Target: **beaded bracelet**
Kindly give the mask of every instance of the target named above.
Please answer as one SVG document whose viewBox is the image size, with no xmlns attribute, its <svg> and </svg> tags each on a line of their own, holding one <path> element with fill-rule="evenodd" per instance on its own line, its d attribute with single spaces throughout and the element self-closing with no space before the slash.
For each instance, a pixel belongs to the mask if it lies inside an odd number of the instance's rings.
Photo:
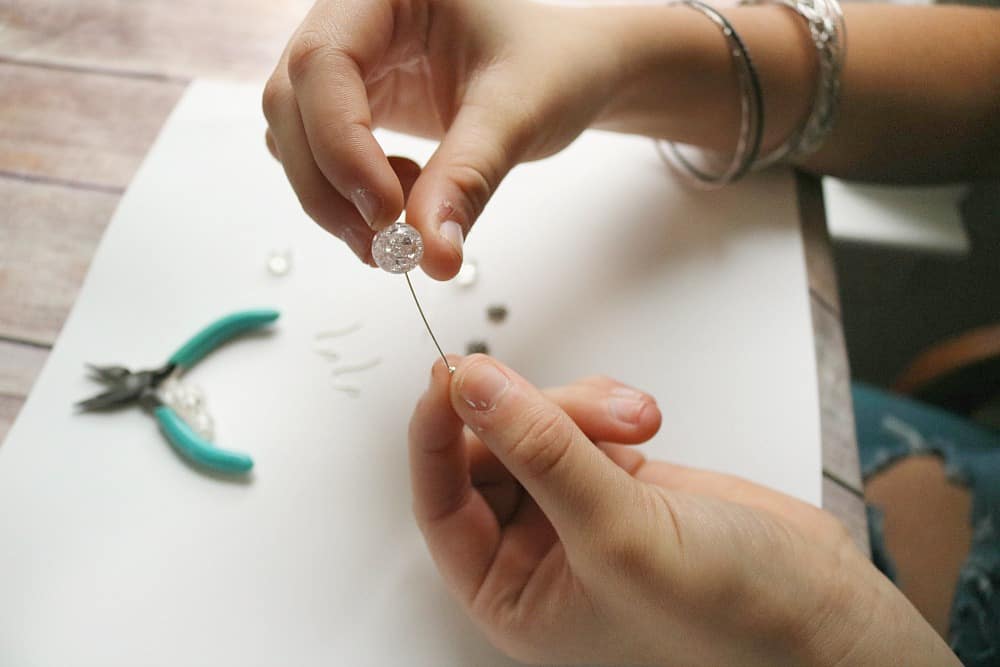
<svg viewBox="0 0 1000 667">
<path fill-rule="evenodd" d="M 778 4 L 786 7 L 800 15 L 805 21 L 817 53 L 819 70 L 813 102 L 810 114 L 804 125 L 777 148 L 754 164 L 753 169 L 763 168 L 782 160 L 802 156 L 816 151 L 829 134 L 834 124 L 839 99 L 840 79 L 846 51 L 846 30 L 843 13 L 837 0 L 741 0 L 742 5 Z"/>
<path fill-rule="evenodd" d="M 736 148 L 727 168 L 719 174 L 711 174 L 692 164 L 681 152 L 675 143 L 660 140 L 656 141 L 657 149 L 664 160 L 699 187 L 706 189 L 715 189 L 737 180 L 747 173 L 756 160 L 759 153 L 763 132 L 764 117 L 761 87 L 757 73 L 744 43 L 727 19 L 714 9 L 699 0 L 679 0 L 668 4 L 673 5 L 685 5 L 702 13 L 720 28 L 726 40 L 736 71 L 741 93 L 741 110 L 739 135 Z"/>
</svg>

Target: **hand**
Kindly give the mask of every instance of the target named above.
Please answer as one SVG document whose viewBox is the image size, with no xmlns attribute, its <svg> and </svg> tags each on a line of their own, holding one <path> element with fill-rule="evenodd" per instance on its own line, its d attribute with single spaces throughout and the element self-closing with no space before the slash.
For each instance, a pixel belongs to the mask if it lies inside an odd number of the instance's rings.
<svg viewBox="0 0 1000 667">
<path fill-rule="evenodd" d="M 458 360 L 453 378 L 439 361 L 433 369 L 430 386 L 415 410 L 410 429 L 410 452 L 415 514 L 433 557 L 452 592 L 497 647 L 516 658 L 531 662 L 687 665 L 749 665 L 958 664 L 941 640 L 893 586 L 854 547 L 842 525 L 826 512 L 738 478 L 648 460 L 627 445 L 647 441 L 660 426 L 660 412 L 651 397 L 602 377 L 541 393 L 508 368 L 480 354 Z"/>
<path fill-rule="evenodd" d="M 543 157 L 565 147 L 598 115 L 620 73 L 613 49 L 619 40 L 609 37 L 597 11 L 507 0 L 318 0 L 288 45 L 264 91 L 263 107 L 269 123 L 268 146 L 281 163 L 305 211 L 327 230 L 345 240 L 362 260 L 369 262 L 372 233 L 397 219 L 405 201 L 399 172 L 413 164 L 386 157 L 370 132 L 379 126 L 443 140 L 406 199 L 408 222 L 420 230 L 426 247 L 422 268 L 435 279 L 454 277 L 461 264 L 463 239 L 504 176 L 517 162 Z"/>
</svg>

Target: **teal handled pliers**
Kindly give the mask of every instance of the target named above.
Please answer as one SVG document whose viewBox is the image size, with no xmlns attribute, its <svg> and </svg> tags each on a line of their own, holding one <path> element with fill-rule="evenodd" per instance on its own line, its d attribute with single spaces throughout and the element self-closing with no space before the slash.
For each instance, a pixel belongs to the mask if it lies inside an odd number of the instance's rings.
<svg viewBox="0 0 1000 667">
<path fill-rule="evenodd" d="M 222 449 L 200 435 L 160 398 L 157 389 L 167 378 L 189 369 L 213 350 L 239 334 L 261 328 L 275 321 L 280 315 L 275 309 L 257 309 L 237 312 L 221 318 L 198 332 L 174 353 L 163 367 L 151 370 L 132 371 L 122 366 L 102 366 L 88 365 L 94 379 L 107 385 L 108 389 L 100 394 L 75 405 L 82 411 L 105 410 L 136 402 L 151 411 L 169 442 L 182 455 L 197 465 L 226 474 L 245 474 L 253 468 L 253 460 L 243 453 Z"/>
</svg>

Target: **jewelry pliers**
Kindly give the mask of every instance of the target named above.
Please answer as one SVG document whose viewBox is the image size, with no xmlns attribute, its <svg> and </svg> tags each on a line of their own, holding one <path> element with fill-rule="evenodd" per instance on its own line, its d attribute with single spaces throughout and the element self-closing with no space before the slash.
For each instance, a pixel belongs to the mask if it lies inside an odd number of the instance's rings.
<svg viewBox="0 0 1000 667">
<path fill-rule="evenodd" d="M 189 369 L 213 350 L 239 334 L 261 328 L 275 321 L 280 316 L 276 310 L 258 309 L 232 313 L 212 323 L 197 333 L 175 352 L 162 367 L 150 370 L 132 371 L 122 366 L 105 366 L 87 365 L 94 379 L 110 387 L 105 391 L 75 405 L 81 411 L 90 411 L 112 409 L 136 402 L 152 413 L 170 444 L 184 457 L 196 464 L 215 471 L 230 474 L 245 474 L 253 468 L 253 460 L 244 454 L 219 448 L 208 439 L 200 435 L 161 398 L 158 389 L 164 381 Z"/>
</svg>

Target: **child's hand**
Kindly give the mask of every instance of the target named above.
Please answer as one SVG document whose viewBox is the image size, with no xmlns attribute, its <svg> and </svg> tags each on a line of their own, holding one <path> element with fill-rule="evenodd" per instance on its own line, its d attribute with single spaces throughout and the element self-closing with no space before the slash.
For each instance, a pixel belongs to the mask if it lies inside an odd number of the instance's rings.
<svg viewBox="0 0 1000 667">
<path fill-rule="evenodd" d="M 660 413 L 651 397 L 607 379 L 593 379 L 543 393 L 491 358 L 476 354 L 458 362 L 453 378 L 439 361 L 434 367 L 430 386 L 415 410 L 409 433 L 415 514 L 438 567 L 456 597 L 499 649 L 528 662 L 688 665 L 740 665 L 957 664 L 945 645 L 894 587 L 857 551 L 841 524 L 826 512 L 738 478 L 645 460 L 639 452 L 616 443 L 638 443 L 649 439 L 659 427 Z"/>
<path fill-rule="evenodd" d="M 455 276 L 462 262 L 462 240 L 505 175 L 516 163 L 549 155 L 569 144 L 613 98 L 611 87 L 625 72 L 618 62 L 621 41 L 609 33 L 603 15 L 595 11 L 505 0 L 319 0 L 291 39 L 264 91 L 263 107 L 269 123 L 268 146 L 281 163 L 305 211 L 321 225 L 348 243 L 363 261 L 368 259 L 372 233 L 397 219 L 405 203 L 398 163 L 386 158 L 371 132 L 376 125 L 443 141 L 417 181 L 407 202 L 407 221 L 419 229 L 426 245 L 422 266 L 430 276 L 443 280 Z"/>
</svg>

